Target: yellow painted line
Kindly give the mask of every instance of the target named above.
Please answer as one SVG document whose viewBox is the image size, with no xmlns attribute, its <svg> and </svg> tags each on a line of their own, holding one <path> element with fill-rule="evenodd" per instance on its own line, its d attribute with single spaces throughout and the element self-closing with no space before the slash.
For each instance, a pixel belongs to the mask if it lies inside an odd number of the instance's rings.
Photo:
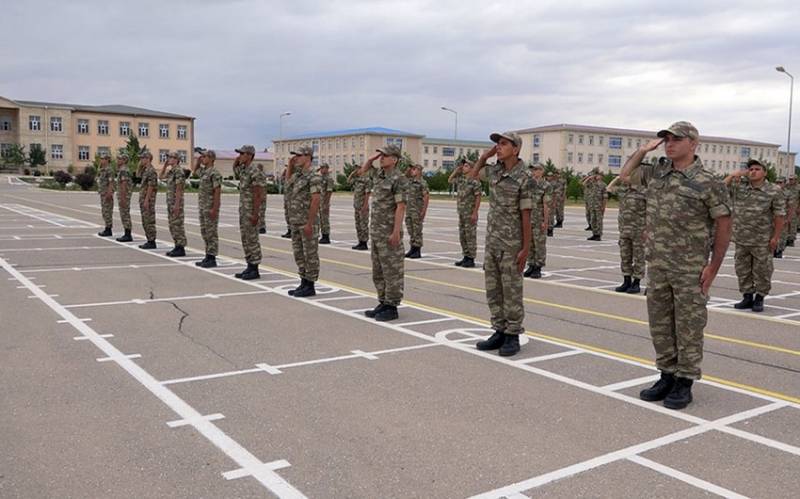
<svg viewBox="0 0 800 499">
<path fill-rule="evenodd" d="M 796 397 L 779 392 L 768 390 L 750 385 L 743 384 L 709 375 L 703 375 L 703 379 L 724 385 L 759 394 L 790 402 L 797 404 L 800 404 L 800 397 Z"/>
</svg>

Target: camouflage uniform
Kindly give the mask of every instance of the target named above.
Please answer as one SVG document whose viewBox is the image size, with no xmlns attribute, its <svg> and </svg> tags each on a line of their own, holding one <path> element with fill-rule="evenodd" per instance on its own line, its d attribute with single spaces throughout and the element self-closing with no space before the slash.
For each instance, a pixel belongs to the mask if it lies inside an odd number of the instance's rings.
<svg viewBox="0 0 800 499">
<path fill-rule="evenodd" d="M 127 231 L 132 231 L 132 223 L 130 213 L 130 203 L 132 198 L 133 188 L 133 184 L 131 175 L 127 165 L 122 165 L 119 169 L 116 180 L 117 184 L 117 197 L 119 212 L 123 227 Z M 122 196 L 122 186 L 125 186 L 125 197 Z"/>
<path fill-rule="evenodd" d="M 289 206 L 290 202 L 289 195 L 289 190 L 288 185 L 291 179 L 287 177 L 286 169 L 284 172 L 284 177 L 283 181 L 284 185 L 283 190 L 283 201 L 284 215 L 287 228 L 291 226 L 289 215 Z"/>
<path fill-rule="evenodd" d="M 586 182 L 583 186 L 583 194 L 585 206 L 585 213 L 587 224 L 587 226 L 591 227 L 591 211 L 590 206 L 593 202 L 593 197 L 595 193 L 593 186 L 595 180 L 591 179 Z"/>
<path fill-rule="evenodd" d="M 183 190 L 178 198 L 178 186 L 184 187 L 185 183 L 185 174 L 183 170 L 178 164 L 171 167 L 166 174 L 167 194 L 167 204 L 169 229 L 176 246 L 184 247 L 187 243 L 184 225 L 184 221 Z M 174 208 L 177 204 L 179 207 L 178 213 L 174 214 Z"/>
<path fill-rule="evenodd" d="M 147 241 L 155 241 L 157 236 L 155 210 L 156 199 L 158 190 L 158 175 L 155 168 L 152 164 L 146 167 L 142 173 L 142 177 L 139 195 L 139 200 L 140 210 L 143 228 Z M 153 193 L 147 205 L 144 204 L 146 192 L 152 186 Z"/>
<path fill-rule="evenodd" d="M 114 203 L 113 199 L 114 185 L 114 175 L 110 166 L 105 167 L 100 169 L 97 176 L 98 192 L 101 197 L 101 210 L 104 226 L 111 229 L 113 222 L 113 207 Z M 110 189 L 112 193 L 111 199 L 107 199 L 105 193 Z"/>
<path fill-rule="evenodd" d="M 565 202 L 566 184 L 566 180 L 559 173 L 553 181 L 548 181 L 552 187 L 552 198 L 550 206 L 550 213 L 548 226 L 552 229 L 557 224 L 563 223 L 564 217 Z"/>
<path fill-rule="evenodd" d="M 589 183 L 589 188 L 591 194 L 587 202 L 590 217 L 589 224 L 591 227 L 593 236 L 601 237 L 603 232 L 604 205 L 606 198 L 606 183 L 601 179 Z"/>
<path fill-rule="evenodd" d="M 363 176 L 354 175 L 352 179 L 354 216 L 358 242 L 367 242 L 369 238 L 369 205 L 367 205 L 367 209 L 365 213 L 361 211 L 366 197 L 371 193 L 372 187 L 372 180 L 371 175 L 367 174 Z"/>
<path fill-rule="evenodd" d="M 786 186 L 788 196 L 787 209 L 787 215 L 791 214 L 791 219 L 788 224 L 785 224 L 787 235 L 787 242 L 795 243 L 798 225 L 798 216 L 797 211 L 800 200 L 800 185 L 796 183 L 788 183 Z"/>
<path fill-rule="evenodd" d="M 779 239 L 778 245 L 776 249 L 776 253 L 782 253 L 786 248 L 789 237 L 789 229 L 792 222 L 788 219 L 791 215 L 790 205 L 792 194 L 789 186 L 784 183 L 782 186 L 778 186 L 781 191 L 783 199 L 783 205 L 787 215 L 785 222 L 789 220 L 789 223 L 784 223 Z"/>
<path fill-rule="evenodd" d="M 314 282 L 319 278 L 320 265 L 318 251 L 318 240 L 319 228 L 318 219 L 313 220 L 311 237 L 307 238 L 302 230 L 307 223 L 313 194 L 321 194 L 323 180 L 320 175 L 310 170 L 298 169 L 287 185 L 287 192 L 290 192 L 289 219 L 291 226 L 292 249 L 295 261 L 298 267 L 298 273 L 301 278 Z"/>
<path fill-rule="evenodd" d="M 377 291 L 378 299 L 381 303 L 397 307 L 403 299 L 404 279 L 404 249 L 402 229 L 401 224 L 399 244 L 395 247 L 390 246 L 388 241 L 394 229 L 395 212 L 399 203 L 406 203 L 408 190 L 408 179 L 395 167 L 388 172 L 381 168 L 378 173 L 373 174 L 372 199 L 372 215 L 370 221 L 370 236 L 372 240 L 371 253 L 373 281 Z"/>
<path fill-rule="evenodd" d="M 411 178 L 408 182 L 408 199 L 406 211 L 405 223 L 409 234 L 411 246 L 419 248 L 423 247 L 423 230 L 422 211 L 424 203 L 424 197 L 429 191 L 426 181 L 422 178 Z"/>
<path fill-rule="evenodd" d="M 239 171 L 240 181 L 239 186 L 240 190 L 239 201 L 239 219 L 241 239 L 246 262 L 250 264 L 258 265 L 261 261 L 262 255 L 258 232 L 258 224 L 254 225 L 251 222 L 251 216 L 253 213 L 253 204 L 254 200 L 253 187 L 260 186 L 265 189 L 266 187 L 266 176 L 252 162 L 248 167 L 242 166 Z"/>
<path fill-rule="evenodd" d="M 773 272 L 773 255 L 769 245 L 774 227 L 774 217 L 785 216 L 786 212 L 782 194 L 779 188 L 765 179 L 762 185 L 755 187 L 746 179 L 740 178 L 739 182 L 734 181 L 730 187 L 730 192 L 733 209 L 733 239 L 735 243 L 735 269 L 741 293 L 756 293 L 765 297 L 771 289 L 771 279 Z"/>
<path fill-rule="evenodd" d="M 475 198 L 482 195 L 482 187 L 480 181 L 470 176 L 461 174 L 456 183 L 458 196 L 457 204 L 460 242 L 463 256 L 475 259 L 477 250 L 477 224 L 473 224 L 471 219 L 475 204 Z"/>
<path fill-rule="evenodd" d="M 619 184 L 616 191 L 619 199 L 618 223 L 619 229 L 619 241 L 621 265 L 622 276 L 629 276 L 635 279 L 643 279 L 645 272 L 645 248 L 644 237 L 646 214 L 646 198 L 644 186 L 642 185 L 640 176 L 634 173 L 632 184 Z"/>
<path fill-rule="evenodd" d="M 319 218 L 320 232 L 323 234 L 330 234 L 330 197 L 327 196 L 327 193 L 333 193 L 335 187 L 335 183 L 333 178 L 330 173 L 319 175 L 321 188 L 320 195 L 320 205 L 318 217 Z"/>
<path fill-rule="evenodd" d="M 261 206 L 259 216 L 259 231 L 266 230 L 266 216 L 267 200 L 266 189 L 264 192 L 264 197 Z"/>
<path fill-rule="evenodd" d="M 488 212 L 484 264 L 486 295 L 491 317 L 492 328 L 499 332 L 518 335 L 524 332 L 522 323 L 524 319 L 523 292 L 523 277 L 517 268 L 516 258 L 522 247 L 521 211 L 531 210 L 533 202 L 532 182 L 523 161 L 516 159 L 516 164 L 507 172 L 502 162 L 486 166 L 486 177 L 490 186 L 490 207 Z"/>
<path fill-rule="evenodd" d="M 553 188 L 551 184 L 543 178 L 540 179 L 532 178 L 532 197 L 531 226 L 532 230 L 531 237 L 531 245 L 527 261 L 528 264 L 536 267 L 543 268 L 546 262 L 546 251 L 547 229 L 543 230 L 542 225 L 544 221 L 544 206 L 552 207 Z"/>
<path fill-rule="evenodd" d="M 695 156 L 695 162 L 683 171 L 673 169 L 670 159 L 658 165 L 641 165 L 642 177 L 646 187 L 646 219 L 647 263 L 650 276 L 647 294 L 647 301 L 650 330 L 656 354 L 656 365 L 659 370 L 684 378 L 697 379 L 701 377 L 701 363 L 703 355 L 703 330 L 707 322 L 707 298 L 702 292 L 699 280 L 702 271 L 707 263 L 713 242 L 714 219 L 730 215 L 730 200 L 724 184 L 703 168 L 701 160 Z"/>
<path fill-rule="evenodd" d="M 219 212 L 216 219 L 211 219 L 210 212 L 213 207 L 214 199 L 214 189 L 221 188 L 222 182 L 222 177 L 219 171 L 213 166 L 201 166 L 197 170 L 199 178 L 198 203 L 199 207 L 199 218 L 201 233 L 205 246 L 205 254 L 214 256 L 218 255 L 218 234 Z"/>
</svg>

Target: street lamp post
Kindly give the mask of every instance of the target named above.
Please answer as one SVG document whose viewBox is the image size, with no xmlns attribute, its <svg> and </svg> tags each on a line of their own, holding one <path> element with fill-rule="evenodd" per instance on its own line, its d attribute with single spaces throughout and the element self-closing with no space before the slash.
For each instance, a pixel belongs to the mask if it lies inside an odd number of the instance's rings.
<svg viewBox="0 0 800 499">
<path fill-rule="evenodd" d="M 788 125 L 787 146 L 787 153 L 786 155 L 787 163 L 790 163 L 790 159 L 791 157 L 790 153 L 791 131 L 792 111 L 793 95 L 793 77 L 783 66 L 779 66 L 775 68 L 779 72 L 786 74 L 790 79 L 790 88 L 789 111 Z M 791 175 L 794 170 L 794 164 L 788 164 L 787 175 Z"/>
<path fill-rule="evenodd" d="M 454 134 L 454 140 L 457 140 L 458 128 L 458 114 L 455 110 L 442 106 L 441 109 L 442 110 L 450 112 L 454 114 L 455 121 Z"/>
<path fill-rule="evenodd" d="M 292 113 L 288 111 L 279 114 L 279 141 L 282 141 L 283 129 L 283 118 L 291 115 Z M 277 182 L 277 158 L 273 158 L 273 174 Z M 283 181 L 282 181 L 277 184 L 281 187 L 280 191 L 282 191 Z"/>
</svg>

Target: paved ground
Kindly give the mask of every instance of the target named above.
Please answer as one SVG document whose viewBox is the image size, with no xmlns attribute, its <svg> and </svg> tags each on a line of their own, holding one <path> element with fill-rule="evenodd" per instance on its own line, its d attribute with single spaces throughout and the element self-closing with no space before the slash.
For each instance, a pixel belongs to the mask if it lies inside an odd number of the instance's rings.
<svg viewBox="0 0 800 499">
<path fill-rule="evenodd" d="M 695 387 L 695 404 L 678 413 L 637 399 L 638 390 L 655 379 L 643 297 L 609 292 L 619 281 L 615 212 L 607 212 L 604 242 L 587 242 L 582 209 L 569 209 L 565 227 L 548 240 L 548 265 L 542 281 L 525 280 L 527 340 L 519 356 L 508 359 L 474 350 L 473 343 L 488 333 L 482 271 L 456 268 L 451 263 L 460 256 L 453 203 L 434 201 L 428 215 L 423 260 L 406 262 L 406 300 L 397 322 L 378 325 L 359 312 L 375 305 L 368 253 L 349 250 L 354 238 L 349 196 L 334 197 L 332 246 L 320 248 L 323 266 L 320 293 L 312 299 L 291 299 L 284 292 L 297 284 L 289 241 L 277 236 L 284 230 L 280 196 L 270 196 L 261 281 L 241 282 L 231 276 L 242 267 L 235 196 L 223 196 L 220 268 L 208 272 L 192 264 L 202 256 L 195 197 L 187 198 L 187 227 L 191 256 L 177 260 L 163 256 L 169 245 L 163 194 L 158 198 L 160 248 L 143 252 L 139 216 L 134 214 L 136 243 L 124 244 L 95 236 L 100 220 L 97 194 L 42 191 L 0 176 L 0 449 L 0 496 L 5 497 L 540 497 L 646 497 L 707 496 L 794 497 L 800 480 L 800 251 L 791 247 L 776 264 L 775 287 L 764 314 L 740 313 L 730 308 L 738 293 L 730 259 L 715 285 L 706 342 L 705 380 Z"/>
</svg>

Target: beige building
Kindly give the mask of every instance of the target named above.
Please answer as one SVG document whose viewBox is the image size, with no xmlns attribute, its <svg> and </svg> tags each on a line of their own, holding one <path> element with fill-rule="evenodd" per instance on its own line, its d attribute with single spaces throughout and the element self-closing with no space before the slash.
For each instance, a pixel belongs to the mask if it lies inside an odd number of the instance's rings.
<svg viewBox="0 0 800 499">
<path fill-rule="evenodd" d="M 566 167 L 574 169 L 577 173 L 585 173 L 596 167 L 605 172 L 618 172 L 627 159 L 644 143 L 655 137 L 656 131 L 637 130 L 580 125 L 559 124 L 518 130 L 523 140 L 521 155 L 524 160 L 530 162 L 546 162 L 549 158 L 559 168 Z M 748 159 L 755 158 L 770 163 L 776 167 L 779 175 L 786 175 L 789 170 L 788 163 L 779 159 L 779 144 L 774 144 L 742 139 L 708 136 L 701 136 L 698 155 L 703 161 L 706 168 L 724 174 L 734 171 L 744 165 Z M 662 148 L 647 156 L 648 160 L 656 159 L 664 153 Z"/>
<path fill-rule="evenodd" d="M 479 156 L 494 145 L 491 141 L 478 141 L 447 139 L 431 138 L 425 137 L 422 141 L 422 166 L 425 171 L 437 171 L 441 169 L 452 169 L 455 165 L 456 160 L 460 157 L 466 157 L 468 154 L 475 153 Z"/>
<path fill-rule="evenodd" d="M 160 163 L 165 161 L 168 151 L 178 151 L 184 159 L 190 157 L 194 144 L 194 117 L 187 116 L 122 105 L 85 106 L 57 103 L 26 101 L 16 101 L 0 97 L 0 155 L 4 153 L 13 144 L 22 145 L 28 153 L 32 144 L 39 144 L 45 151 L 47 158 L 46 171 L 65 169 L 70 165 L 81 167 L 91 164 L 97 153 L 106 152 L 115 154 L 118 149 L 124 146 L 131 135 L 137 135 L 141 146 L 146 146 L 154 155 L 154 159 Z"/>
</svg>

